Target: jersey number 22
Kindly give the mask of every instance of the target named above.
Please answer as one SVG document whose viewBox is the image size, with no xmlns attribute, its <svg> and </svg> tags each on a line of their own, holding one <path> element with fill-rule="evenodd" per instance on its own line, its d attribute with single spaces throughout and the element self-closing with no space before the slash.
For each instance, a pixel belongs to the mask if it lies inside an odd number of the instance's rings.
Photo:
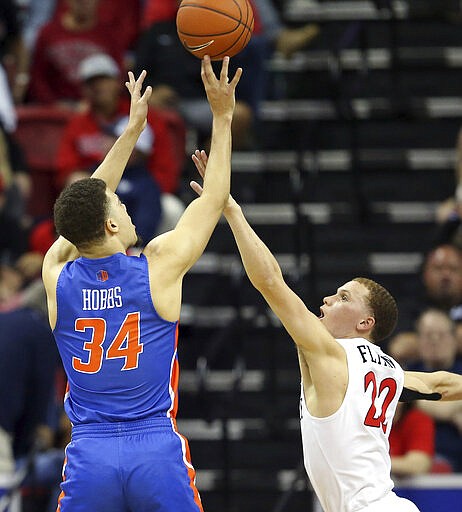
<svg viewBox="0 0 462 512">
<path fill-rule="evenodd" d="M 396 394 L 397 386 L 396 381 L 392 378 L 385 378 L 378 385 L 375 374 L 371 371 L 365 375 L 364 387 L 365 392 L 371 384 L 372 386 L 372 402 L 365 417 L 364 424 L 371 427 L 381 427 L 385 434 L 387 428 L 386 417 L 387 410 L 389 406 Z M 381 398 L 383 394 L 383 399 L 380 414 L 377 413 L 376 400 L 380 395 Z"/>
</svg>

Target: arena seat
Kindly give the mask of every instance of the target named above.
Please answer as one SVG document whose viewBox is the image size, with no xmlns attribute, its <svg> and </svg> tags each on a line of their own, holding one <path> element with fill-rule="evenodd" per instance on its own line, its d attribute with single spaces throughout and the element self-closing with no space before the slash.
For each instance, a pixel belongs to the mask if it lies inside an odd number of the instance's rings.
<svg viewBox="0 0 462 512">
<path fill-rule="evenodd" d="M 31 174 L 33 190 L 29 206 L 29 211 L 32 216 L 39 218 L 50 214 L 57 192 L 54 180 L 56 151 L 64 128 L 72 112 L 60 108 L 40 105 L 24 105 L 17 107 L 18 125 L 14 136 L 24 152 L 25 159 Z"/>
</svg>

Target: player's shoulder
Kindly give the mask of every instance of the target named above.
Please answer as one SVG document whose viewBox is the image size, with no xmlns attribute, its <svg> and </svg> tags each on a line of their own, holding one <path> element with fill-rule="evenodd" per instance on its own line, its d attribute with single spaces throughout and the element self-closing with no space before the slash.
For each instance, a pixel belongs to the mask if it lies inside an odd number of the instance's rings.
<svg viewBox="0 0 462 512">
<path fill-rule="evenodd" d="M 167 246 L 171 237 L 171 231 L 168 231 L 157 236 L 150 241 L 143 249 L 142 253 L 149 261 L 154 258 L 157 258 L 163 255 L 166 251 Z"/>
</svg>

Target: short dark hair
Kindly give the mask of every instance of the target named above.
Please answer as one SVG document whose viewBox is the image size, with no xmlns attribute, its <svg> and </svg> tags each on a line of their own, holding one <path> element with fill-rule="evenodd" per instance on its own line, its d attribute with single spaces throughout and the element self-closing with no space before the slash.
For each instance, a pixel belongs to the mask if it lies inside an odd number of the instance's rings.
<svg viewBox="0 0 462 512">
<path fill-rule="evenodd" d="M 95 178 L 86 178 L 75 182 L 65 188 L 56 200 L 54 207 L 54 220 L 57 233 L 67 239 L 77 247 L 85 248 L 94 243 L 101 242 L 105 236 L 105 223 L 108 212 L 108 199 L 106 193 L 106 184 L 103 180 Z"/>
<path fill-rule="evenodd" d="M 375 320 L 375 324 L 371 332 L 371 341 L 375 342 L 379 342 L 390 336 L 396 327 L 398 316 L 398 310 L 396 302 L 393 296 L 381 285 L 370 279 L 362 277 L 358 277 L 353 279 L 367 288 L 369 292 L 367 299 L 367 304 L 371 309 Z"/>
</svg>

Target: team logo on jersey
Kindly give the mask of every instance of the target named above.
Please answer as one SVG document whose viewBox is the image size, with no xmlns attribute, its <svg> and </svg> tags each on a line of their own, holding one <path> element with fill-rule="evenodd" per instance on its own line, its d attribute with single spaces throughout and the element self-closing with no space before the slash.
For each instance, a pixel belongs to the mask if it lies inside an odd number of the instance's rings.
<svg viewBox="0 0 462 512">
<path fill-rule="evenodd" d="M 96 277 L 97 275 L 97 280 L 103 282 L 107 281 L 109 277 L 108 274 L 108 272 L 104 270 L 101 270 L 97 272 Z"/>
</svg>

